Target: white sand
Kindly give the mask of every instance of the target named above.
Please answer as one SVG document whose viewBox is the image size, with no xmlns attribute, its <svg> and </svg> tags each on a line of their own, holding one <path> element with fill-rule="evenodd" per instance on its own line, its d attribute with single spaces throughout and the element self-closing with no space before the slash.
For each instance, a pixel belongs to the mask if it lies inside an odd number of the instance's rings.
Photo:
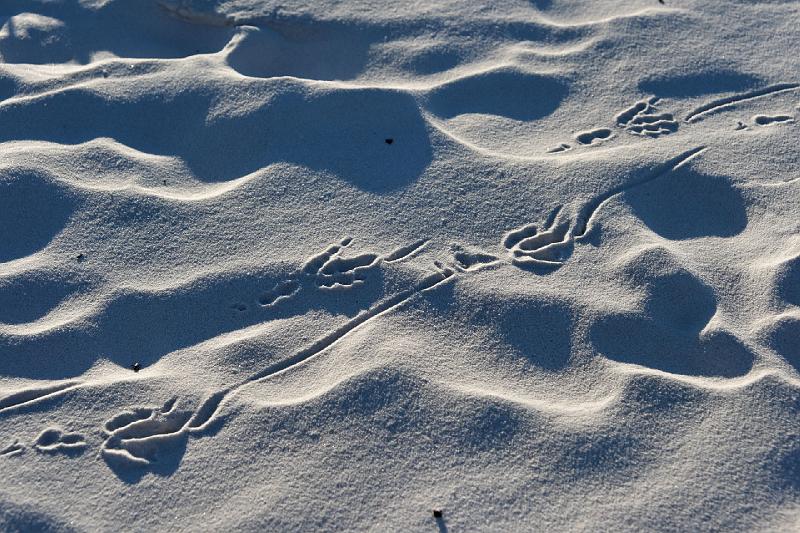
<svg viewBox="0 0 800 533">
<path fill-rule="evenodd" d="M 560 0 L 398 2 L 267 0 L 2 0 L 0 15 L 0 529 L 9 531 L 120 530 L 628 531 L 798 530 L 800 519 L 800 1 Z"/>
</svg>

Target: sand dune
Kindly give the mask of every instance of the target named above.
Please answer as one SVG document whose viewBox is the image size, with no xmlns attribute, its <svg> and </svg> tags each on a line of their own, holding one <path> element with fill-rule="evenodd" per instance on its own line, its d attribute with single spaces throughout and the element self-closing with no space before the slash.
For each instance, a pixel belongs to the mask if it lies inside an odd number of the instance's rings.
<svg viewBox="0 0 800 533">
<path fill-rule="evenodd" d="M 248 0 L 7 0 L 0 5 L 0 473 L 0 528 L 11 531 L 112 530 L 642 531 L 795 530 L 800 522 L 800 148 L 800 39 L 798 2 L 654 0 L 387 3 Z"/>
</svg>

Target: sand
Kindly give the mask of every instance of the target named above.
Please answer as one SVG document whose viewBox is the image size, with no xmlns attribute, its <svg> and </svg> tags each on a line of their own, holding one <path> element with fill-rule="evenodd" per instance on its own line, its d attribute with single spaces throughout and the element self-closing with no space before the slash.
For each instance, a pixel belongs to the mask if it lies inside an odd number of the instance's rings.
<svg viewBox="0 0 800 533">
<path fill-rule="evenodd" d="M 693 0 L 368 1 L 230 0 L 4 0 L 0 5 L 0 480 L 0 529 L 7 531 L 642 531 L 797 530 L 800 525 L 800 7 L 798 1 Z"/>
</svg>

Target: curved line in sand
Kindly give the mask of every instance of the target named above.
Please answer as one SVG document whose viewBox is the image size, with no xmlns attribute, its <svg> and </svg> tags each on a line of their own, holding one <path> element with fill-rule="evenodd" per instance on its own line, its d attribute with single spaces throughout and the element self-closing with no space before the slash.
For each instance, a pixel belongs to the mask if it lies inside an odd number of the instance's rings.
<svg viewBox="0 0 800 533">
<path fill-rule="evenodd" d="M 769 368 L 763 368 L 752 370 L 745 375 L 731 378 L 717 377 L 702 377 L 671 373 L 652 368 L 628 363 L 614 362 L 613 364 L 622 375 L 641 376 L 653 376 L 667 379 L 674 382 L 689 385 L 701 390 L 728 391 L 744 388 L 767 378 L 776 378 L 793 387 L 800 388 L 800 380 L 792 376 L 787 375 L 777 370 Z"/>
<path fill-rule="evenodd" d="M 741 102 L 747 101 L 771 95 L 794 90 L 800 88 L 800 83 L 780 83 L 760 89 L 732 96 L 722 98 L 711 101 L 696 108 L 686 116 L 685 121 L 691 123 L 705 115 L 713 114 L 718 111 L 735 105 Z"/>
<path fill-rule="evenodd" d="M 664 14 L 687 12 L 688 10 L 680 8 L 674 8 L 665 7 L 661 8 L 645 8 L 634 12 L 616 15 L 612 15 L 603 18 L 580 22 L 560 22 L 541 16 L 537 22 L 559 28 L 579 28 L 611 23 L 616 21 L 642 17 L 657 16 Z"/>
</svg>

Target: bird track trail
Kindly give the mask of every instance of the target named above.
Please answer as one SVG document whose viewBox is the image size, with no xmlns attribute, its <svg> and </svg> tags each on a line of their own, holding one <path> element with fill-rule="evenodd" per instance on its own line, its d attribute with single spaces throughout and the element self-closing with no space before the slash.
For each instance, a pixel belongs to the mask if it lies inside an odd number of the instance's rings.
<svg viewBox="0 0 800 533">
<path fill-rule="evenodd" d="M 655 96 L 637 102 L 617 114 L 614 118 L 615 126 L 633 135 L 655 138 L 677 132 L 680 126 L 679 122 L 672 113 L 659 110 L 660 97 Z M 792 82 L 784 82 L 754 90 L 712 100 L 700 105 L 688 113 L 683 122 L 689 124 L 698 122 L 707 116 L 735 106 L 739 103 L 800 89 L 800 83 Z M 561 154 L 579 147 L 589 148 L 596 147 L 614 138 L 613 130 L 608 127 L 599 127 L 594 129 L 575 133 L 574 138 L 577 143 L 575 147 L 565 141 L 545 150 L 548 154 Z M 781 114 L 776 121 L 760 115 L 755 124 L 762 125 L 791 121 L 793 117 Z"/>
<path fill-rule="evenodd" d="M 173 398 L 161 407 L 149 408 L 139 407 L 117 414 L 106 422 L 103 430 L 106 438 L 101 447 L 101 454 L 107 462 L 125 467 L 146 467 L 158 460 L 159 450 L 191 436 L 200 437 L 207 435 L 212 425 L 220 419 L 223 406 L 247 386 L 264 381 L 304 364 L 322 354 L 351 334 L 377 318 L 398 309 L 417 296 L 463 273 L 498 260 L 494 255 L 467 251 L 456 246 L 453 251 L 455 263 L 451 267 L 435 261 L 436 270 L 427 275 L 411 287 L 386 298 L 363 311 L 337 328 L 290 356 L 267 366 L 233 385 L 212 393 L 195 409 L 179 409 L 177 399 Z M 534 225 L 528 224 L 504 235 L 500 242 L 511 257 L 511 263 L 518 266 L 539 265 L 558 267 L 568 259 L 574 242 L 582 239 L 589 233 L 594 217 L 608 200 L 630 189 L 652 181 L 682 166 L 705 150 L 706 146 L 699 146 L 685 151 L 662 164 L 646 177 L 610 190 L 584 205 L 572 222 L 562 220 L 563 205 L 552 211 L 541 231 Z M 387 255 L 363 254 L 346 260 L 339 255 L 353 240 L 348 237 L 309 258 L 288 280 L 297 281 L 305 277 L 354 275 L 353 280 L 336 279 L 338 283 L 352 284 L 360 280 L 360 270 L 376 267 L 382 261 L 392 263 L 415 255 L 429 243 L 428 239 L 418 240 Z M 0 415 L 62 395 L 87 383 L 73 380 L 53 385 L 19 391 L 0 399 Z M 80 435 L 62 434 L 60 430 L 47 428 L 33 447 L 47 451 L 81 451 L 87 446 Z M 275 300 L 292 296 L 299 287 L 292 286 L 290 291 L 278 288 Z M 7 456 L 19 455 L 13 445 L 3 452 Z M 322 288 L 328 283 L 315 283 Z"/>
<path fill-rule="evenodd" d="M 171 400 L 161 408 L 140 408 L 117 415 L 105 423 L 106 439 L 102 445 L 101 454 L 109 461 L 131 466 L 149 466 L 157 455 L 159 447 L 176 442 L 190 435 L 201 437 L 217 419 L 221 410 L 226 402 L 248 385 L 261 382 L 303 364 L 326 351 L 347 336 L 371 321 L 396 309 L 423 292 L 430 290 L 454 276 L 455 271 L 449 267 L 437 266 L 438 270 L 430 274 L 408 289 L 383 300 L 349 320 L 339 327 L 293 355 L 268 366 L 230 387 L 214 392 L 194 411 L 178 410 L 176 398 Z"/>
<path fill-rule="evenodd" d="M 591 231 L 594 218 L 599 211 L 610 199 L 631 189 L 655 180 L 682 166 L 705 150 L 706 146 L 698 146 L 685 151 L 660 165 L 652 172 L 639 179 L 629 183 L 615 187 L 591 200 L 580 208 L 572 221 L 568 217 L 562 206 L 558 206 L 548 217 L 544 225 L 540 227 L 535 224 L 525 224 L 506 233 L 501 240 L 501 244 L 508 254 L 512 264 L 521 268 L 552 269 L 560 267 L 571 255 L 575 243 L 583 241 Z"/>
<path fill-rule="evenodd" d="M 199 431 L 210 423 L 214 415 L 219 409 L 224 401 L 247 385 L 265 380 L 306 362 L 328 349 L 348 335 L 372 320 L 397 308 L 417 295 L 433 288 L 448 279 L 456 273 L 451 269 L 446 267 L 425 277 L 413 287 L 388 298 L 364 311 L 341 326 L 294 355 L 273 364 L 252 375 L 231 388 L 225 389 L 214 394 L 206 401 L 192 420 L 188 423 L 188 427 Z"/>
</svg>

